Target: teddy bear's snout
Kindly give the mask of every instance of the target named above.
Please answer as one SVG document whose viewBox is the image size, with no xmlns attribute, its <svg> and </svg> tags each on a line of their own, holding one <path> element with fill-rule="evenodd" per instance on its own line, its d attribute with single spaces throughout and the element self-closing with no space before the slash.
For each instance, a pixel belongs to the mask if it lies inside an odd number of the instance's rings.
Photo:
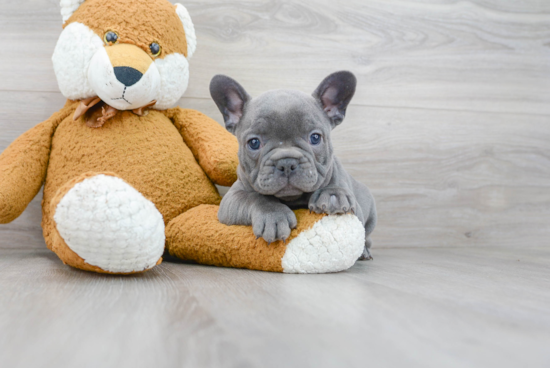
<svg viewBox="0 0 550 368">
<path fill-rule="evenodd" d="M 149 105 L 158 98 L 161 79 L 159 71 L 151 56 L 137 46 L 129 44 L 117 44 L 106 46 L 98 50 L 91 61 L 88 72 L 88 80 L 93 91 L 107 104 L 118 110 L 133 110 Z"/>
</svg>

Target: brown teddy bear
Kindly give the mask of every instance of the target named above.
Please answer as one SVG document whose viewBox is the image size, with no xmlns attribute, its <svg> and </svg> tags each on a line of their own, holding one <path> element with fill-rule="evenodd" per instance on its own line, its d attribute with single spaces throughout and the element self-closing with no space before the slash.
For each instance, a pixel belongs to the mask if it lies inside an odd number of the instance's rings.
<svg viewBox="0 0 550 368">
<path fill-rule="evenodd" d="M 185 6 L 161 0 L 61 0 L 64 27 L 53 56 L 53 64 L 61 91 L 68 100 L 64 108 L 17 139 L 0 156 L 0 223 L 7 223 L 17 218 L 44 185 L 42 226 L 47 246 L 66 264 L 84 270 L 115 274 L 125 274 L 146 271 L 160 263 L 165 247 L 173 256 L 205 264 L 294 273 L 334 272 L 349 268 L 362 253 L 364 242 L 364 230 L 359 221 L 351 216 L 325 216 L 297 211 L 298 226 L 287 241 L 269 245 L 262 239 L 255 239 L 250 227 L 221 225 L 216 218 L 220 196 L 214 184 L 230 186 L 236 179 L 238 145 L 236 139 L 214 121 L 197 111 L 171 107 L 181 98 L 187 88 L 189 72 L 188 62 L 196 48 L 195 30 Z"/>
</svg>

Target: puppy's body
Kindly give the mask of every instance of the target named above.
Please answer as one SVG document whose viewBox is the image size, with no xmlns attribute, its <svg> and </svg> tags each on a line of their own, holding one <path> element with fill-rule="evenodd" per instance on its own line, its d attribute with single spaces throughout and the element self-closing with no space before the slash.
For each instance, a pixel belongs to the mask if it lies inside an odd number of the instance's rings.
<svg viewBox="0 0 550 368">
<path fill-rule="evenodd" d="M 331 130 L 342 122 L 346 108 L 355 90 L 355 78 L 350 72 L 340 72 L 327 77 L 311 96 L 298 91 L 282 90 L 269 91 L 252 100 L 238 83 L 228 77 L 218 76 L 212 80 L 211 93 L 225 119 L 227 129 L 237 136 L 239 143 L 239 155 L 238 180 L 222 200 L 218 216 L 220 222 L 229 225 L 252 225 L 255 235 L 269 242 L 288 239 L 292 228 L 296 227 L 296 218 L 291 209 L 307 208 L 318 213 L 336 214 L 355 213 L 365 227 L 366 241 L 363 259 L 370 258 L 369 248 L 371 244 L 370 235 L 376 225 L 376 209 L 374 199 L 366 186 L 353 179 L 334 155 L 330 137 Z"/>
</svg>

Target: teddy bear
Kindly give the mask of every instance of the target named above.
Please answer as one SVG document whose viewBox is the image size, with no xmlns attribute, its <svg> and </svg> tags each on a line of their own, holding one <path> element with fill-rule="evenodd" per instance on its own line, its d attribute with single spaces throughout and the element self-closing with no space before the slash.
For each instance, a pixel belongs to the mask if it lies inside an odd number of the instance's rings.
<svg viewBox="0 0 550 368">
<path fill-rule="evenodd" d="M 221 225 L 216 217 L 221 198 L 215 184 L 228 187 L 236 181 L 238 142 L 220 124 L 199 112 L 174 106 L 186 91 L 189 78 L 189 61 L 196 49 L 196 34 L 190 15 L 184 6 L 163 0 L 60 0 L 63 28 L 52 58 L 55 73 L 61 93 L 68 99 L 64 107 L 14 141 L 0 156 L 0 223 L 9 223 L 19 216 L 43 186 L 42 227 L 46 244 L 65 264 L 82 270 L 111 274 L 131 274 L 149 270 L 161 263 L 164 252 L 182 259 L 209 265 L 291 273 L 319 273 L 345 270 L 353 265 L 362 252 L 365 239 L 363 225 L 353 216 L 325 216 L 297 209 L 298 226 L 287 241 L 268 244 L 262 239 L 256 239 L 250 227 Z"/>
</svg>

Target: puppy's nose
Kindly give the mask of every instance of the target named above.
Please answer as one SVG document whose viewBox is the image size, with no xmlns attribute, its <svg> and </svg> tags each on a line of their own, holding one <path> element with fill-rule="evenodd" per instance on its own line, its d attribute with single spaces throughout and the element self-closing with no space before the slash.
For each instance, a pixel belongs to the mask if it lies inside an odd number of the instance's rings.
<svg viewBox="0 0 550 368">
<path fill-rule="evenodd" d="M 117 79 L 127 87 L 129 87 L 137 83 L 142 78 L 143 74 L 139 71 L 133 68 L 129 67 L 121 66 L 123 67 L 114 67 L 114 72 Z"/>
<path fill-rule="evenodd" d="M 286 158 L 278 161 L 276 166 L 278 171 L 287 175 L 288 176 L 298 168 L 299 163 L 297 159 L 290 158 Z"/>
</svg>

